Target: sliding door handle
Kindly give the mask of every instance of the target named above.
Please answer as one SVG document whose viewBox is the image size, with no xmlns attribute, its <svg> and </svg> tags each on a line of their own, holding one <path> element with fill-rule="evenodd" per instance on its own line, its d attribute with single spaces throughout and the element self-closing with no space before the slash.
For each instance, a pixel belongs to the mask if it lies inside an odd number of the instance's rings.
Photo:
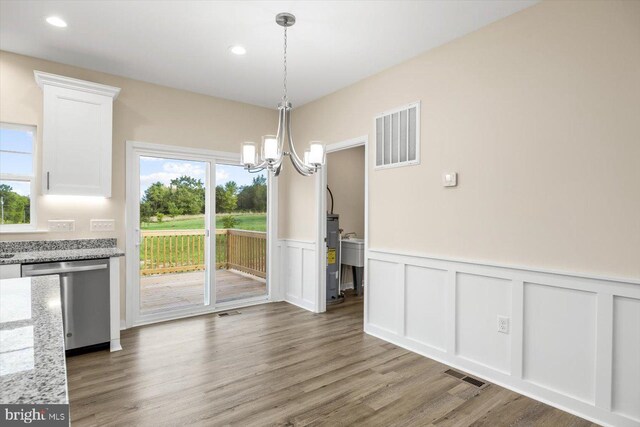
<svg viewBox="0 0 640 427">
<path fill-rule="evenodd" d="M 51 189 L 50 188 L 50 173 L 51 172 L 47 171 L 47 190 Z"/>
</svg>

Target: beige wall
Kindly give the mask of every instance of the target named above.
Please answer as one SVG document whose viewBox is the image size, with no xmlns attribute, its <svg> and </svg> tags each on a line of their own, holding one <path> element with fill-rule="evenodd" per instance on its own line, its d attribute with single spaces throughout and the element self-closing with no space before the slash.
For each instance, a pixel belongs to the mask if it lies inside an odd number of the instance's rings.
<svg viewBox="0 0 640 427">
<path fill-rule="evenodd" d="M 332 143 L 367 134 L 373 148 L 373 115 L 413 101 L 421 100 L 421 165 L 383 170 L 369 169 L 370 247 L 505 264 L 635 278 L 640 277 L 640 53 L 640 1 L 550 1 L 539 4 L 411 60 L 293 111 L 294 133 L 297 141 L 321 140 Z M 314 180 L 293 175 L 289 166 L 280 183 L 289 191 L 281 197 L 280 235 L 285 238 L 315 240 Z M 458 188 L 442 188 L 441 173 L 457 170 L 460 182 Z M 376 149 L 370 149 L 369 165 L 373 164 Z"/>
<path fill-rule="evenodd" d="M 273 110 L 169 88 L 106 74 L 14 54 L 2 51 L 0 55 L 0 121 L 33 125 L 38 127 L 37 148 L 41 147 L 42 111 L 42 91 L 34 81 L 33 69 L 120 87 L 122 91 L 114 103 L 113 116 L 113 164 L 112 197 L 107 199 L 94 198 L 45 196 L 37 195 L 37 215 L 39 228 L 46 229 L 48 219 L 76 219 L 76 231 L 71 233 L 1 234 L 2 240 L 21 240 L 116 237 L 120 248 L 125 248 L 125 140 L 131 140 L 234 152 L 238 152 L 242 141 L 247 140 L 260 141 L 262 135 L 272 133 L 277 124 L 277 113 Z M 97 233 L 88 231 L 90 218 L 116 219 L 116 233 Z M 123 313 L 124 309 L 124 266 L 121 270 Z M 36 188 L 41 188 L 38 180 Z"/>
<path fill-rule="evenodd" d="M 327 183 L 334 196 L 334 213 L 340 214 L 340 227 L 345 233 L 356 232 L 359 238 L 364 238 L 364 203 L 365 187 L 364 158 L 365 152 L 364 147 L 360 146 L 327 154 Z M 331 201 L 327 192 L 327 211 L 331 210 Z"/>
</svg>

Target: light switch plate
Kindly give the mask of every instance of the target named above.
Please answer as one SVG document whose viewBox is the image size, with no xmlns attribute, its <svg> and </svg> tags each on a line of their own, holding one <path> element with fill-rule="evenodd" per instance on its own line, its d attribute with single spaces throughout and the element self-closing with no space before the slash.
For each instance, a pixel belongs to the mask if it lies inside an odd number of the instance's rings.
<svg viewBox="0 0 640 427">
<path fill-rule="evenodd" d="M 90 231 L 95 232 L 108 232 L 115 231 L 115 220 L 111 219 L 90 219 Z"/>
<path fill-rule="evenodd" d="M 455 172 L 444 172 L 442 176 L 443 187 L 453 187 L 457 186 L 457 173 Z"/>
<path fill-rule="evenodd" d="M 48 220 L 48 227 L 49 231 L 60 232 L 70 232 L 75 230 L 75 220 Z"/>
</svg>

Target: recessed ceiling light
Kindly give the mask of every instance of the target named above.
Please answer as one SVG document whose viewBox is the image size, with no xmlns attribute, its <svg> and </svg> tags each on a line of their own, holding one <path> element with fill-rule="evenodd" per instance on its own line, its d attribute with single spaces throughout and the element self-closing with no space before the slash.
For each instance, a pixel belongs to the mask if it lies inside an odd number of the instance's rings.
<svg viewBox="0 0 640 427">
<path fill-rule="evenodd" d="M 62 19 L 59 17 L 55 16 L 51 16 L 46 18 L 47 23 L 48 23 L 53 26 L 63 28 L 67 27 L 67 23 Z"/>
<path fill-rule="evenodd" d="M 233 46 L 232 45 L 229 49 L 233 54 L 238 55 L 244 55 L 246 54 L 246 50 L 243 46 L 237 45 Z"/>
</svg>

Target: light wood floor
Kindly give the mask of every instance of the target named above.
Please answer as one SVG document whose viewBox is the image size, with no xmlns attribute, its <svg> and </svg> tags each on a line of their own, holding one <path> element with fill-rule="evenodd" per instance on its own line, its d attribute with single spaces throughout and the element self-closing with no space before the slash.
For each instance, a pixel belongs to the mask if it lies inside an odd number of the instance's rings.
<svg viewBox="0 0 640 427">
<path fill-rule="evenodd" d="M 581 419 L 494 385 L 478 388 L 444 373 L 449 367 L 362 333 L 362 299 L 352 298 L 322 314 L 314 314 L 285 303 L 265 304 L 239 310 L 241 314 L 223 317 L 208 315 L 147 326 L 123 331 L 122 338 L 123 351 L 112 353 L 106 351 L 70 357 L 67 362 L 72 426 L 143 426 L 224 425 L 253 426 L 275 425 L 380 426 L 402 425 L 467 426 L 585 426 L 593 425 Z"/>
<path fill-rule="evenodd" d="M 142 276 L 140 280 L 141 292 L 140 304 L 142 313 L 149 313 L 182 307 L 202 304 L 204 296 L 204 271 L 177 273 L 147 276 Z M 216 270 L 216 295 L 218 303 L 266 295 L 266 281 L 228 270 Z"/>
</svg>

